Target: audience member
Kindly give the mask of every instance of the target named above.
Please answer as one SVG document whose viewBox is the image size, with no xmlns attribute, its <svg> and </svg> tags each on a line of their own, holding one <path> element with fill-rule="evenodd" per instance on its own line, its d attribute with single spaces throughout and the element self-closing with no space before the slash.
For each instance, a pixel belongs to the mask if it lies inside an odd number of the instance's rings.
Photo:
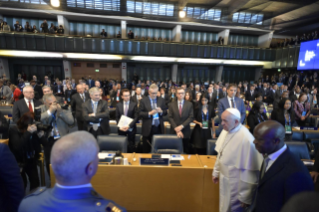
<svg viewBox="0 0 319 212">
<path fill-rule="evenodd" d="M 36 25 L 33 25 L 33 27 L 31 31 L 33 33 L 38 33 L 38 31 Z"/>
<path fill-rule="evenodd" d="M 134 34 L 131 29 L 128 34 L 128 39 L 134 39 Z"/>
<path fill-rule="evenodd" d="M 258 101 L 257 100 L 254 104 L 247 117 L 247 124 L 251 133 L 253 133 L 255 128 L 258 124 L 267 120 L 268 120 L 268 118 L 264 111 L 265 111 L 265 107 L 263 103 L 264 102 Z"/>
<path fill-rule="evenodd" d="M 295 101 L 293 105 L 295 114 L 296 121 L 299 127 L 300 126 L 305 126 L 309 121 L 308 119 L 310 115 L 311 110 L 310 109 L 310 103 L 305 101 L 307 101 L 307 96 L 305 93 L 301 93 L 299 96 L 298 100 Z"/>
<path fill-rule="evenodd" d="M 62 25 L 60 25 L 58 31 L 57 29 L 57 34 L 62 35 L 64 34 L 64 29 Z"/>
<path fill-rule="evenodd" d="M 32 32 L 32 26 L 28 23 L 30 22 L 26 22 L 26 25 L 24 26 L 24 30 L 26 30 L 26 32 Z"/>
<path fill-rule="evenodd" d="M 72 96 L 71 99 L 71 107 L 73 115 L 76 119 L 77 120 L 77 124 L 78 130 L 87 130 L 87 128 L 85 120 L 84 121 L 82 110 L 83 112 L 83 103 L 90 99 L 90 97 L 88 93 L 84 93 L 84 89 L 83 84 L 78 84 L 76 87 L 77 93 Z"/>
<path fill-rule="evenodd" d="M 103 28 L 101 34 L 100 32 L 101 37 L 107 37 L 107 31 L 106 33 L 104 29 Z"/>
<path fill-rule="evenodd" d="M 119 30 L 118 33 L 116 37 L 117 38 L 121 38 L 121 32 Z"/>
<path fill-rule="evenodd" d="M 16 21 L 16 24 L 14 24 L 14 30 L 17 32 L 22 32 L 23 30 L 22 26 L 19 24 L 19 21 Z"/>
<path fill-rule="evenodd" d="M 13 93 L 12 98 L 13 101 L 11 102 L 15 102 L 19 100 L 19 96 L 21 95 L 21 91 L 18 87 L 13 84 L 10 85 L 10 89 Z"/>
<path fill-rule="evenodd" d="M 6 23 L 8 22 L 4 22 L 3 26 L 2 31 L 10 32 L 11 30 L 10 26 Z"/>
<path fill-rule="evenodd" d="M 0 100 L 3 100 L 10 101 L 12 97 L 12 90 L 6 85 L 4 85 L 4 83 L 2 79 L 0 79 Z"/>
<path fill-rule="evenodd" d="M 41 29 L 42 27 L 42 32 L 45 33 L 49 33 L 49 31 L 48 24 L 46 20 L 44 20 L 40 27 Z"/>
</svg>

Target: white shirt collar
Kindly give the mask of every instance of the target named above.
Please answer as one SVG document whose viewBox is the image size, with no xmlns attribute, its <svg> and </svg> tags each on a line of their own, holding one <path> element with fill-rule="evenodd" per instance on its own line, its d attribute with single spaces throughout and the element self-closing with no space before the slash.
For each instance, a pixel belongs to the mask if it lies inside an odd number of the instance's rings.
<svg viewBox="0 0 319 212">
<path fill-rule="evenodd" d="M 56 186 L 60 188 L 67 189 L 76 189 L 81 188 L 92 187 L 92 184 L 90 183 L 81 185 L 73 186 L 63 186 L 57 183 L 56 182 Z"/>
<path fill-rule="evenodd" d="M 235 101 L 234 97 L 235 98 L 234 96 L 233 98 L 229 97 L 227 94 L 227 98 L 230 102 L 232 98 L 234 100 Z"/>
<path fill-rule="evenodd" d="M 125 105 L 127 103 L 129 106 L 130 101 L 124 102 L 126 101 L 123 101 L 123 105 Z"/>
<path fill-rule="evenodd" d="M 97 105 L 98 101 L 95 101 L 91 100 L 94 105 L 96 103 Z"/>
<path fill-rule="evenodd" d="M 240 123 L 238 126 L 233 129 L 229 131 L 229 133 L 233 133 L 236 132 L 241 128 L 242 124 Z"/>
<path fill-rule="evenodd" d="M 182 104 L 183 105 L 184 100 L 180 100 L 182 101 L 178 100 L 178 105 Z"/>
<path fill-rule="evenodd" d="M 269 159 L 273 161 L 275 161 L 287 148 L 286 143 L 282 148 L 275 152 L 269 155 L 268 156 Z"/>
<path fill-rule="evenodd" d="M 28 105 L 29 101 L 29 100 L 25 98 L 24 99 Z M 31 104 L 33 103 L 33 100 L 30 100 Z"/>
</svg>

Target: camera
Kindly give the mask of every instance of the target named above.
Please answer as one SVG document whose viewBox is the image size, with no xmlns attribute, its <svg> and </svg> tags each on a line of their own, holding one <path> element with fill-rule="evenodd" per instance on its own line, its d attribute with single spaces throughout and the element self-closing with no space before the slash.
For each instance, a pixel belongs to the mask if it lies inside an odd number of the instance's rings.
<svg viewBox="0 0 319 212">
<path fill-rule="evenodd" d="M 41 131 L 48 132 L 52 130 L 52 126 L 50 125 L 45 125 L 41 123 L 41 108 L 37 107 L 34 110 L 34 116 L 35 122 L 34 124 L 36 125 L 38 133 L 39 132 Z"/>
</svg>

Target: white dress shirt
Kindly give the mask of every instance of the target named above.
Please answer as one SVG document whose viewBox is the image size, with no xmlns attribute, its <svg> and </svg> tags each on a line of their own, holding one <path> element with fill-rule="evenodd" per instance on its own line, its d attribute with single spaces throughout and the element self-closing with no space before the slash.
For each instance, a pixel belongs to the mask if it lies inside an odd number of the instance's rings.
<svg viewBox="0 0 319 212">
<path fill-rule="evenodd" d="M 130 101 L 125 102 L 124 100 L 123 103 L 123 115 L 125 112 L 125 107 L 127 103 L 127 112 L 129 108 Z"/>
<path fill-rule="evenodd" d="M 60 188 L 67 189 L 76 189 L 81 188 L 92 187 L 92 184 L 90 183 L 81 185 L 73 186 L 63 186 L 57 183 L 56 182 L 56 186 Z"/>
<path fill-rule="evenodd" d="M 29 108 L 29 101 L 28 99 L 24 98 L 24 99 L 26 103 L 28 108 Z M 32 99 L 31 102 L 30 100 L 33 111 L 34 113 L 34 104 Z"/>
<path fill-rule="evenodd" d="M 181 104 L 181 106 L 183 110 L 183 106 L 184 100 L 180 101 L 178 99 L 178 112 Z"/>
<path fill-rule="evenodd" d="M 236 105 L 234 97 L 232 98 L 230 98 L 228 95 L 227 97 L 229 104 L 230 108 L 232 108 L 232 106 L 231 99 L 233 99 L 235 109 L 236 107 Z"/>
<path fill-rule="evenodd" d="M 275 152 L 269 155 L 268 156 L 269 160 L 268 164 L 266 168 L 266 171 L 268 171 L 268 170 L 273 164 L 277 159 L 287 148 L 286 143 L 282 148 Z"/>
</svg>

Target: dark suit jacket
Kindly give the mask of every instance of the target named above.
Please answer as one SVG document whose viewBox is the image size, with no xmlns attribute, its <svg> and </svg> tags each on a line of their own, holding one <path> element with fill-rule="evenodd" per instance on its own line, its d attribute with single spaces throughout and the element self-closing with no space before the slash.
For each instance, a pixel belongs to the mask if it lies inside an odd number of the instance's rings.
<svg viewBox="0 0 319 212">
<path fill-rule="evenodd" d="M 127 113 L 127 117 L 129 117 L 133 119 L 133 120 L 129 126 L 131 128 L 135 128 L 136 126 L 136 122 L 137 122 L 139 117 L 138 116 L 138 112 L 137 103 L 130 101 L 129 104 L 129 108 Z M 119 122 L 119 121 L 122 115 L 124 115 L 124 111 L 123 100 L 116 105 L 116 120 L 118 124 Z"/>
<path fill-rule="evenodd" d="M 64 85 L 58 85 L 60 86 L 56 85 L 53 90 L 54 95 L 58 95 L 57 94 L 61 96 L 62 95 L 64 95 L 63 86 Z M 59 89 L 57 88 L 60 88 L 60 93 L 58 93 Z"/>
<path fill-rule="evenodd" d="M 0 211 L 7 212 L 14 212 L 18 211 L 18 207 L 24 196 L 24 187 L 22 179 L 20 173 L 19 167 L 15 158 L 6 144 L 0 144 Z"/>
<path fill-rule="evenodd" d="M 17 123 L 17 122 L 22 115 L 27 112 L 29 112 L 29 108 L 25 101 L 25 99 L 24 98 L 14 103 L 13 110 L 13 122 Z M 39 101 L 35 99 L 33 99 L 34 107 L 35 108 L 41 105 L 42 103 Z"/>
<path fill-rule="evenodd" d="M 167 107 L 169 102 L 170 102 L 170 99 L 167 93 L 166 95 L 165 93 L 164 98 L 163 98 L 161 94 L 161 98 L 165 99 L 164 100 Z"/>
<path fill-rule="evenodd" d="M 34 87 L 34 98 L 38 100 L 42 98 L 43 97 L 43 93 L 42 88 L 41 86 L 36 84 Z"/>
<path fill-rule="evenodd" d="M 121 101 L 121 91 L 119 94 L 119 101 L 116 100 L 118 92 L 118 90 L 114 91 L 110 96 L 111 100 L 111 105 L 112 107 L 116 107 L 117 103 Z"/>
<path fill-rule="evenodd" d="M 149 97 L 145 97 L 140 101 L 139 116 L 142 120 L 142 136 L 149 136 L 151 131 L 152 126 L 153 116 L 148 114 L 152 109 L 151 103 Z M 167 113 L 167 109 L 166 108 L 164 99 L 160 98 L 157 97 L 157 107 L 159 107 L 161 108 L 163 112 L 162 114 L 158 114 L 159 116 L 161 131 L 163 135 L 164 133 L 164 128 L 163 115 L 164 117 Z"/>
<path fill-rule="evenodd" d="M 279 212 L 283 205 L 294 195 L 301 192 L 306 191 L 310 191 L 314 190 L 314 185 L 309 173 L 307 169 L 300 159 L 298 158 L 287 148 L 285 152 L 282 153 L 267 171 L 264 176 L 259 182 L 256 193 L 255 208 L 251 211 L 256 212 Z"/>
<path fill-rule="evenodd" d="M 254 90 L 252 95 L 251 96 L 251 92 L 249 89 L 245 94 L 245 100 L 248 101 L 255 101 L 255 96 L 259 93 L 255 90 Z"/>
<path fill-rule="evenodd" d="M 102 129 L 103 133 L 103 135 L 107 135 L 110 133 L 109 118 L 110 120 L 108 106 L 106 101 L 102 100 L 99 100 L 95 116 L 93 117 L 89 117 L 89 114 L 93 113 L 92 103 L 91 99 L 90 101 L 86 101 L 85 103 L 82 103 L 83 113 L 82 111 L 83 117 L 83 118 L 87 123 L 88 129 L 89 131 L 92 126 L 91 127 L 90 123 L 100 123 L 100 128 Z M 99 120 L 102 119 L 101 121 Z"/>
<path fill-rule="evenodd" d="M 131 101 L 135 102 L 138 106 L 139 105 L 136 94 L 131 97 Z M 146 96 L 141 95 L 142 99 Z"/>
<path fill-rule="evenodd" d="M 317 192 L 303 192 L 301 193 L 296 195 L 291 198 L 284 206 L 281 211 L 282 212 L 317 212 L 319 208 L 319 193 Z"/>
<path fill-rule="evenodd" d="M 246 111 L 245 106 L 243 100 L 237 97 L 234 97 L 235 105 L 236 107 L 239 111 L 241 115 L 241 123 L 243 123 L 245 119 L 246 115 Z M 230 107 L 227 97 L 223 98 L 218 101 L 218 109 L 219 117 L 221 120 L 221 115 L 227 108 L 231 108 Z"/>
<path fill-rule="evenodd" d="M 89 80 L 87 80 L 86 84 L 89 85 L 89 89 L 90 88 L 95 86 L 95 82 L 92 78 L 91 80 L 91 84 Z"/>
<path fill-rule="evenodd" d="M 193 105 L 191 102 L 184 100 L 184 103 L 182 107 L 182 115 L 180 116 L 179 112 L 179 108 L 178 101 L 176 100 L 169 105 L 168 121 L 169 120 L 171 127 L 171 134 L 176 134 L 174 128 L 179 126 L 182 125 L 185 127 L 182 130 L 182 132 L 184 136 L 184 138 L 190 138 L 191 133 L 190 127 L 190 123 L 193 121 L 194 117 L 193 111 L 194 113 Z"/>
<path fill-rule="evenodd" d="M 83 116 L 82 111 L 83 111 L 82 108 L 83 101 L 79 94 L 80 93 L 77 93 L 73 95 L 71 99 L 71 103 L 72 113 L 76 118 L 77 120 L 82 121 L 84 120 L 82 114 Z M 84 93 L 85 97 L 85 101 L 86 101 L 90 99 L 90 97 L 88 93 Z"/>
</svg>

